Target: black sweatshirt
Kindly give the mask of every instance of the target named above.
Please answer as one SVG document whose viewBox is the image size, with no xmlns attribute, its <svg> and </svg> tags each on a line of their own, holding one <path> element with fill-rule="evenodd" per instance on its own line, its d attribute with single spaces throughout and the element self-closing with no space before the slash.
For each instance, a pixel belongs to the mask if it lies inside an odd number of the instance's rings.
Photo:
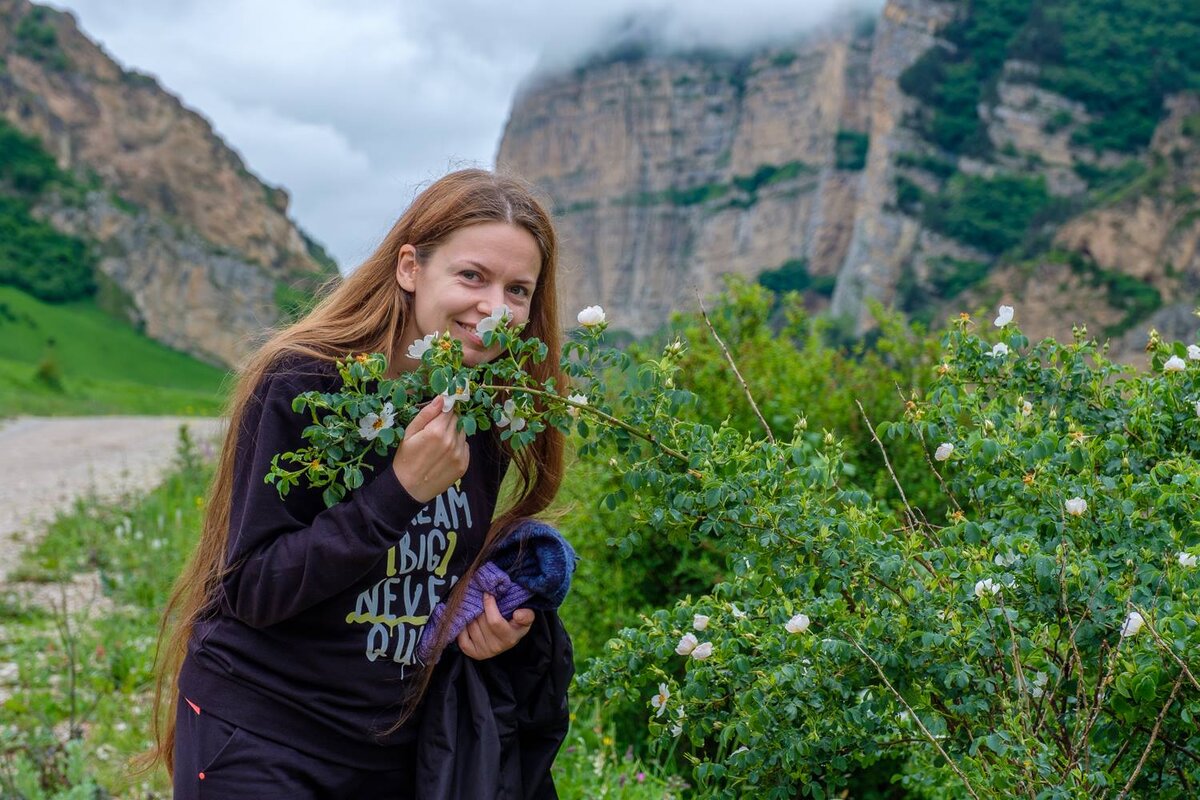
<svg viewBox="0 0 1200 800">
<path fill-rule="evenodd" d="M 223 595 L 215 611 L 195 626 L 179 681 L 181 692 L 192 702 L 231 723 L 313 755 L 369 769 L 395 768 L 398 751 L 415 737 L 419 719 L 384 737 L 399 716 L 404 677 L 415 674 L 415 649 L 431 607 L 444 597 L 483 545 L 507 462 L 492 431 L 469 436 L 470 466 L 459 483 L 425 505 L 412 498 L 396 479 L 388 457 L 368 456 L 367 482 L 334 507 L 326 509 L 319 491 L 298 485 L 283 499 L 264 479 L 274 455 L 303 446 L 302 432 L 312 418 L 292 411 L 292 400 L 305 390 L 336 391 L 341 381 L 331 364 L 292 359 L 262 380 L 246 409 L 236 442 L 228 553 L 231 570 L 222 581 Z"/>
</svg>

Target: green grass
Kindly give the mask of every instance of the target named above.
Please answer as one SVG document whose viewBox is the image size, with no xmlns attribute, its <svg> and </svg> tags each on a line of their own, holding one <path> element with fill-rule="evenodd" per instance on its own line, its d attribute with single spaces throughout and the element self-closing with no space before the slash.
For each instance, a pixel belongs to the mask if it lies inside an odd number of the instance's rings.
<svg viewBox="0 0 1200 800">
<path fill-rule="evenodd" d="M 0 287 L 0 417 L 16 414 L 71 415 L 111 413 L 157 414 L 162 413 L 212 415 L 220 412 L 227 372 L 151 340 L 126 324 L 105 314 L 90 300 L 61 305 L 46 304 L 12 287 Z"/>
</svg>

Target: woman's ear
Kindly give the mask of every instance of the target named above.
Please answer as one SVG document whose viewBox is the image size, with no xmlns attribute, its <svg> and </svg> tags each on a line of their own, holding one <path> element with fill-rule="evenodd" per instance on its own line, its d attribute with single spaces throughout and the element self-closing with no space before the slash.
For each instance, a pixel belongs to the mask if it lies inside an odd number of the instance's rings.
<svg viewBox="0 0 1200 800">
<path fill-rule="evenodd" d="M 419 268 L 416 258 L 416 250 L 412 245 L 406 244 L 401 247 L 398 256 L 396 270 L 396 279 L 399 286 L 406 291 L 414 293 L 416 275 Z"/>
</svg>

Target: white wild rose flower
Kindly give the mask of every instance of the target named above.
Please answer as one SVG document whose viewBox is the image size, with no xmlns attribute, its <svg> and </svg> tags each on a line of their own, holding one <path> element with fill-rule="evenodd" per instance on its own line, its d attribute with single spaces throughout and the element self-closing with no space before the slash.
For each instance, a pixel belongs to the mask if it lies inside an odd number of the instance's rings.
<svg viewBox="0 0 1200 800">
<path fill-rule="evenodd" d="M 1014 314 L 1014 307 L 1007 305 L 1000 305 L 998 311 L 998 315 L 993 323 L 995 327 L 1003 327 L 1007 325 L 1013 320 Z"/>
<path fill-rule="evenodd" d="M 665 683 L 659 683 L 659 693 L 652 697 L 650 702 L 653 708 L 657 709 L 655 716 L 660 718 L 666 710 L 667 704 L 670 697 L 669 689 Z"/>
<path fill-rule="evenodd" d="M 1066 501 L 1065 506 L 1066 512 L 1074 516 L 1082 516 L 1087 510 L 1087 503 L 1082 497 L 1076 497 Z"/>
<path fill-rule="evenodd" d="M 429 334 L 422 338 L 415 340 L 409 347 L 407 351 L 408 357 L 415 360 L 421 360 L 423 354 L 433 348 L 432 342 L 438 336 L 438 332 Z"/>
<path fill-rule="evenodd" d="M 984 596 L 989 594 L 994 596 L 1000 592 L 1002 587 L 990 578 L 986 578 L 977 582 L 974 587 L 974 593 L 976 597 L 982 599 Z"/>
<path fill-rule="evenodd" d="M 1200 360 L 1200 345 L 1192 344 L 1187 347 L 1188 360 Z"/>
<path fill-rule="evenodd" d="M 802 613 L 793 616 L 784 626 L 786 631 L 790 634 L 798 634 L 806 632 L 810 626 L 810 620 L 808 616 Z"/>
<path fill-rule="evenodd" d="M 709 621 L 709 616 L 700 614 L 695 614 L 693 620 L 693 628 L 697 631 L 703 631 L 708 627 Z"/>
<path fill-rule="evenodd" d="M 1038 671 L 1035 675 L 1030 690 L 1031 696 L 1036 699 L 1040 698 L 1044 695 L 1046 685 L 1047 687 L 1049 677 L 1046 672 Z"/>
<path fill-rule="evenodd" d="M 1000 342 L 995 344 L 991 350 L 987 355 L 988 355 L 994 358 L 998 358 L 1006 356 L 1009 352 L 1007 344 Z"/>
<path fill-rule="evenodd" d="M 1177 555 L 1177 559 L 1180 566 L 1186 568 L 1193 568 L 1197 566 L 1197 557 L 1195 554 L 1184 552 L 1179 552 Z"/>
<path fill-rule="evenodd" d="M 395 411 L 392 402 L 386 402 L 379 414 L 371 413 L 364 415 L 359 424 L 359 434 L 364 440 L 371 441 L 378 437 L 382 430 L 393 427 L 395 420 Z"/>
<path fill-rule="evenodd" d="M 691 657 L 697 660 L 704 660 L 711 656 L 713 650 L 713 646 L 711 642 L 705 642 L 696 646 L 691 652 Z"/>
<path fill-rule="evenodd" d="M 936 448 L 934 455 L 934 459 L 938 461 L 945 461 L 950 458 L 955 449 L 953 444 L 949 443 L 942 443 Z"/>
<path fill-rule="evenodd" d="M 1145 623 L 1144 617 L 1137 611 L 1130 611 L 1123 623 L 1120 634 L 1122 638 L 1129 637 L 1137 634 L 1141 629 Z"/>
<path fill-rule="evenodd" d="M 691 654 L 695 650 L 699 643 L 697 638 L 694 634 L 689 632 L 683 635 L 675 648 L 675 652 L 680 655 L 686 656 Z"/>
<path fill-rule="evenodd" d="M 444 402 L 443 413 L 450 413 L 453 409 L 455 404 L 461 402 L 467 402 L 470 398 L 469 388 L 457 389 L 454 394 L 450 394 L 448 390 L 441 395 L 447 399 Z"/>
<path fill-rule="evenodd" d="M 606 321 L 606 315 L 601 306 L 596 305 L 586 307 L 578 313 L 577 318 L 578 323 L 585 327 L 593 327 L 601 324 Z"/>
<path fill-rule="evenodd" d="M 1178 356 L 1171 356 L 1163 365 L 1163 372 L 1178 372 L 1186 370 L 1186 364 L 1184 360 Z"/>
<path fill-rule="evenodd" d="M 1033 408 L 1031 401 L 1024 401 L 1021 408 L 1021 412 L 1023 416 L 1031 416 Z"/>
<path fill-rule="evenodd" d="M 731 603 L 730 605 L 732 616 L 736 619 L 743 619 L 747 616 L 746 612 L 739 609 L 736 605 Z"/>
<path fill-rule="evenodd" d="M 582 394 L 570 394 L 567 399 L 572 402 L 584 405 L 588 405 L 588 399 L 586 395 Z M 574 418 L 578 418 L 580 414 L 580 408 L 573 406 L 568 406 L 567 411 L 570 416 Z"/>
<path fill-rule="evenodd" d="M 497 422 L 497 427 L 505 427 L 511 425 L 513 433 L 519 431 L 526 427 L 526 420 L 516 414 L 516 405 L 514 399 L 509 399 L 504 402 L 501 415 L 501 419 Z"/>
<path fill-rule="evenodd" d="M 481 335 L 486 332 L 493 331 L 500 325 L 507 325 L 512 319 L 512 314 L 510 309 L 507 305 L 501 304 L 492 310 L 491 314 L 476 324 L 476 332 Z"/>
</svg>

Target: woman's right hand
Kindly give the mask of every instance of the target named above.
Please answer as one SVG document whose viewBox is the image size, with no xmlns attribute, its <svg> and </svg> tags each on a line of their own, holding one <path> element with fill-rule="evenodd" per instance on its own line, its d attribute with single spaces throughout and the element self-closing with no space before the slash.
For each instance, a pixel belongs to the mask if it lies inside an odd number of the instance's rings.
<svg viewBox="0 0 1200 800">
<path fill-rule="evenodd" d="M 427 502 L 443 492 L 465 474 L 470 456 L 466 434 L 457 429 L 457 414 L 443 411 L 445 398 L 439 395 L 428 403 L 409 424 L 393 459 L 392 468 L 399 482 L 412 497 L 422 503 Z"/>
</svg>

